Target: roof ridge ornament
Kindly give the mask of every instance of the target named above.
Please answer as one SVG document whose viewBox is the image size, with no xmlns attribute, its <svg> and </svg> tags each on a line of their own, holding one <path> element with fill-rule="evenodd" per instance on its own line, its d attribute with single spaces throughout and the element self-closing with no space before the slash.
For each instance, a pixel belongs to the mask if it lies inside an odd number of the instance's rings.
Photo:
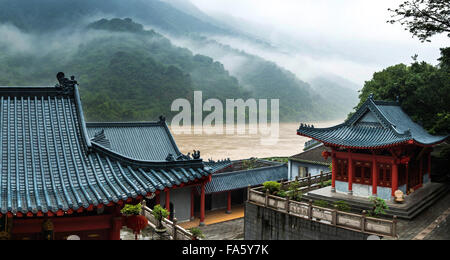
<svg viewBox="0 0 450 260">
<path fill-rule="evenodd" d="M 66 78 L 64 73 L 62 72 L 58 72 L 56 76 L 57 79 L 59 83 L 58 84 L 57 83 L 55 87 L 62 90 L 63 94 L 69 94 L 73 92 L 75 87 L 78 83 L 75 79 L 75 76 L 71 75 L 70 80 L 67 78 Z"/>
<path fill-rule="evenodd" d="M 159 119 L 160 121 L 158 122 L 165 122 L 166 120 L 166 116 L 165 118 L 162 114 L 160 117 L 159 115 Z"/>
<path fill-rule="evenodd" d="M 370 100 L 374 100 L 374 93 L 370 93 L 369 98 Z"/>
<path fill-rule="evenodd" d="M 194 157 L 192 158 L 196 160 L 200 159 L 200 151 L 193 150 L 195 151 L 192 152 L 194 152 L 192 156 Z"/>
</svg>

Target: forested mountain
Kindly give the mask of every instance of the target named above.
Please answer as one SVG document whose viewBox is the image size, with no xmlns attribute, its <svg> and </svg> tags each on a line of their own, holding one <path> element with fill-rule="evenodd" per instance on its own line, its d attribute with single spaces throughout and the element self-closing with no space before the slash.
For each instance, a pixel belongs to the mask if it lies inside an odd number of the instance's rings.
<svg viewBox="0 0 450 260">
<path fill-rule="evenodd" d="M 204 99 L 217 98 L 223 101 L 230 98 L 253 98 L 280 99 L 280 120 L 285 121 L 321 120 L 339 117 L 348 112 L 337 109 L 334 101 L 320 95 L 293 74 L 274 63 L 240 51 L 239 56 L 246 57 L 245 70 L 235 70 L 226 67 L 212 55 L 197 55 L 188 49 L 174 46 L 171 41 L 157 31 L 188 38 L 200 44 L 210 41 L 201 34 L 220 34 L 237 35 L 234 31 L 189 15 L 165 3 L 155 0 L 32 0 L 24 1 L 0 0 L 0 34 L 7 37 L 0 37 L 0 85 L 51 85 L 56 72 L 61 71 L 76 75 L 79 81 L 86 115 L 90 121 L 113 121 L 152 120 L 163 114 L 169 118 L 175 114 L 169 110 L 171 103 L 178 98 L 193 99 L 193 90 L 202 90 Z M 218 44 L 229 55 L 237 54 L 237 50 Z M 155 30 L 145 30 L 143 25 L 150 25 Z M 131 17 L 121 19 L 111 17 Z"/>
</svg>

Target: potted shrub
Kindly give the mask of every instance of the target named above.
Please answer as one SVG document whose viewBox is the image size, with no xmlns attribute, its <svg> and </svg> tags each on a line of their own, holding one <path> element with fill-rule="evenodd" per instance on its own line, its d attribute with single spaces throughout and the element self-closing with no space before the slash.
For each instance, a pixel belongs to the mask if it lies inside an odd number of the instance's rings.
<svg viewBox="0 0 450 260">
<path fill-rule="evenodd" d="M 198 238 L 203 238 L 205 237 L 202 231 L 198 228 L 194 227 L 194 228 L 189 229 L 190 232 L 193 236 L 193 240 L 198 240 Z"/>
<path fill-rule="evenodd" d="M 126 204 L 122 210 L 121 211 L 125 218 L 125 222 L 127 227 L 134 231 L 135 237 L 136 240 L 141 231 L 148 225 L 148 221 L 145 216 L 140 215 L 142 205 L 139 203 L 135 205 Z"/>
<path fill-rule="evenodd" d="M 161 205 L 156 205 L 153 210 L 153 215 L 158 222 L 158 226 L 157 226 L 155 231 L 158 233 L 162 233 L 166 232 L 167 229 L 163 226 L 162 221 L 163 219 L 168 217 L 169 216 L 169 212 L 165 209 L 160 206 Z"/>
<path fill-rule="evenodd" d="M 374 217 L 378 217 L 383 214 L 386 214 L 385 210 L 389 209 L 384 199 L 376 197 L 372 197 L 372 196 L 368 199 L 372 202 L 373 206 L 372 210 L 369 210 L 368 215 Z"/>
</svg>

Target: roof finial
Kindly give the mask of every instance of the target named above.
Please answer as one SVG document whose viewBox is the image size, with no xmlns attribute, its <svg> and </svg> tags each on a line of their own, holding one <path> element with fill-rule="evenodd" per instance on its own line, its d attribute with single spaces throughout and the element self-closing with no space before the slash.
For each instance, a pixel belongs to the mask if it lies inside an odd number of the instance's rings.
<svg viewBox="0 0 450 260">
<path fill-rule="evenodd" d="M 166 119 L 162 114 L 159 118 L 160 122 L 165 122 L 166 120 Z"/>
<path fill-rule="evenodd" d="M 369 95 L 369 99 L 373 100 L 374 96 L 374 93 L 372 93 Z"/>
</svg>

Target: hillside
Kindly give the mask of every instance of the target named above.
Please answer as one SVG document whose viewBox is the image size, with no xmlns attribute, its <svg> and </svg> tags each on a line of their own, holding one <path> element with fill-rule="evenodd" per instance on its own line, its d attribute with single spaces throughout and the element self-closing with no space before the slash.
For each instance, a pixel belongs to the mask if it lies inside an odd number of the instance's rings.
<svg viewBox="0 0 450 260">
<path fill-rule="evenodd" d="M 0 33 L 10 36 L 0 40 L 0 85 L 16 85 L 53 84 L 54 72 L 63 71 L 76 75 L 81 83 L 81 90 L 88 120 L 109 121 L 150 120 L 164 113 L 169 119 L 175 114 L 170 111 L 171 102 L 179 98 L 192 99 L 194 90 L 202 90 L 204 99 L 217 98 L 223 101 L 230 98 L 280 99 L 280 121 L 290 121 L 325 120 L 343 116 L 339 109 L 329 110 L 334 106 L 334 101 L 320 95 L 307 84 L 288 71 L 269 61 L 219 44 L 225 56 L 237 55 L 245 58 L 244 69 L 238 70 L 231 68 L 214 55 L 196 55 L 197 51 L 185 48 L 190 46 L 175 47 L 172 42 L 156 31 L 160 29 L 165 33 L 195 40 L 198 45 L 210 40 L 199 35 L 203 33 L 234 34 L 231 29 L 226 29 L 182 12 L 169 4 L 154 0 L 93 0 L 70 1 L 66 0 L 34 0 L 22 1 L 0 0 Z M 105 19 L 100 17 L 123 16 L 130 14 L 131 19 Z M 145 30 L 144 24 L 159 29 Z"/>
</svg>

